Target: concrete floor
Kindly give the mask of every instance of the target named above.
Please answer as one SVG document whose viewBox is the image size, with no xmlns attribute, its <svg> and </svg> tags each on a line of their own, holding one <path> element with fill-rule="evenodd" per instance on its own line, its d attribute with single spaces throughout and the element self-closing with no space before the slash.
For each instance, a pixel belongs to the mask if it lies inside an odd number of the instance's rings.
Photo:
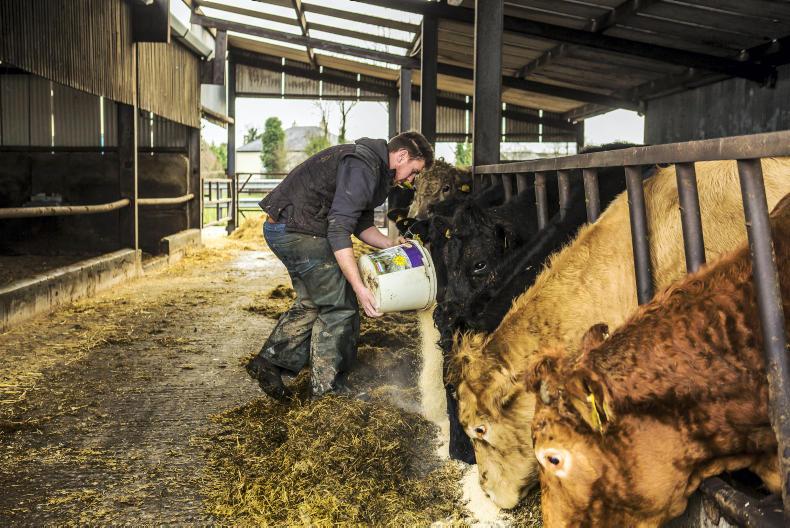
<svg viewBox="0 0 790 528">
<path fill-rule="evenodd" d="M 0 334 L 0 486 L 0 526 L 81 525 L 211 525 L 214 521 L 204 513 L 198 489 L 202 466 L 201 445 L 195 440 L 210 424 L 209 416 L 262 395 L 243 370 L 241 359 L 258 350 L 275 321 L 243 310 L 258 295 L 288 281 L 283 266 L 267 251 L 208 251 L 159 274 L 139 279 L 93 299 L 57 311 Z"/>
</svg>

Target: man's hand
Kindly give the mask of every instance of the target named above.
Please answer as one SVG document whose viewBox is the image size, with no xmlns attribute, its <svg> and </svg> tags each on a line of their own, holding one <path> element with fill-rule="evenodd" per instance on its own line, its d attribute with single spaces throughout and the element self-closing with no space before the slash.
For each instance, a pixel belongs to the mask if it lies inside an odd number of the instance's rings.
<svg viewBox="0 0 790 528">
<path fill-rule="evenodd" d="M 354 289 L 355 293 L 356 294 L 360 305 L 364 310 L 367 316 L 372 317 L 379 317 L 383 315 L 376 306 L 376 300 L 374 295 L 368 288 L 362 285 Z"/>
<path fill-rule="evenodd" d="M 396 241 L 395 245 L 399 245 L 409 243 L 409 240 L 402 236 L 398 236 L 396 240 Z"/>
</svg>

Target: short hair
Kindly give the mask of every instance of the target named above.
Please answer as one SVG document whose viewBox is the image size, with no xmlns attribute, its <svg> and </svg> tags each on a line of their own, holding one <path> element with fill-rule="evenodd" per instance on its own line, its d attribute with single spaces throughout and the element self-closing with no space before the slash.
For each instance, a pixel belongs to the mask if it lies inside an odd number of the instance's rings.
<svg viewBox="0 0 790 528">
<path fill-rule="evenodd" d="M 411 130 L 397 135 L 390 139 L 388 143 L 388 152 L 394 152 L 401 149 L 406 149 L 411 159 L 422 159 L 425 163 L 425 169 L 429 169 L 433 165 L 434 159 L 434 153 L 433 148 L 426 138 L 419 132 Z"/>
</svg>

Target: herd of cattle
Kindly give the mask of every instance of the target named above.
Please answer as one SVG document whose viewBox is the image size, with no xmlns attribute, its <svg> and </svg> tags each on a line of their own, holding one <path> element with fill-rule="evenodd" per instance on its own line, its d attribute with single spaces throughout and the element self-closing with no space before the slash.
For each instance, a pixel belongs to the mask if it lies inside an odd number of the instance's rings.
<svg viewBox="0 0 790 528">
<path fill-rule="evenodd" d="M 654 166 L 643 173 L 653 284 L 658 293 L 650 303 L 638 307 L 624 170 L 599 169 L 602 215 L 593 223 L 587 224 L 582 178 L 571 179 L 571 198 L 561 210 L 556 185 L 548 185 L 550 222 L 539 230 L 534 188 L 524 189 L 505 203 L 501 184 L 471 193 L 471 174 L 464 170 L 441 171 L 441 178 L 419 178 L 411 209 L 390 209 L 389 216 L 407 237 L 418 238 L 429 247 L 440 280 L 434 323 L 439 332 L 438 353 L 443 354 L 451 457 L 479 464 L 480 486 L 499 507 L 512 509 L 539 480 L 542 490 L 543 523 L 547 526 L 657 526 L 683 513 L 690 496 L 705 478 L 726 471 L 749 469 L 761 478 L 769 492 L 780 491 L 776 441 L 768 416 L 767 384 L 737 168 L 735 161 L 697 162 L 696 169 L 707 265 L 694 274 L 686 275 L 675 166 Z M 790 315 L 790 158 L 767 158 L 762 163 L 785 310 Z"/>
</svg>

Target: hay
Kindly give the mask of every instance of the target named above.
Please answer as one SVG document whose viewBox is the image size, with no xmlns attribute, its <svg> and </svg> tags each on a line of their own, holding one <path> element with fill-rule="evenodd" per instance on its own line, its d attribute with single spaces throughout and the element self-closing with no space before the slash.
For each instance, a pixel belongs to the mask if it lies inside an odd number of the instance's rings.
<svg viewBox="0 0 790 528">
<path fill-rule="evenodd" d="M 332 395 L 313 402 L 305 399 L 309 376 L 302 374 L 295 383 L 299 395 L 287 405 L 263 398 L 214 417 L 219 428 L 207 441 L 209 466 L 204 491 L 210 511 L 228 525 L 295 526 L 426 526 L 437 520 L 458 522 L 463 511 L 457 482 L 461 473 L 455 463 L 440 464 L 433 455 L 435 430 L 430 423 L 379 398 L 366 402 Z"/>
<path fill-rule="evenodd" d="M 296 295 L 293 289 L 287 286 L 280 284 L 267 294 L 257 297 L 252 303 L 244 308 L 246 311 L 273 319 L 277 320 L 283 313 L 289 309 Z"/>
<path fill-rule="evenodd" d="M 543 525 L 541 513 L 540 496 L 540 489 L 537 487 L 527 495 L 515 509 L 511 510 L 507 514 L 511 521 L 513 526 L 521 528 L 541 528 Z"/>
<path fill-rule="evenodd" d="M 268 215 L 261 213 L 260 215 L 247 217 L 236 230 L 228 236 L 229 239 L 241 241 L 265 243 L 264 242 L 262 231 L 264 222 Z"/>
</svg>

